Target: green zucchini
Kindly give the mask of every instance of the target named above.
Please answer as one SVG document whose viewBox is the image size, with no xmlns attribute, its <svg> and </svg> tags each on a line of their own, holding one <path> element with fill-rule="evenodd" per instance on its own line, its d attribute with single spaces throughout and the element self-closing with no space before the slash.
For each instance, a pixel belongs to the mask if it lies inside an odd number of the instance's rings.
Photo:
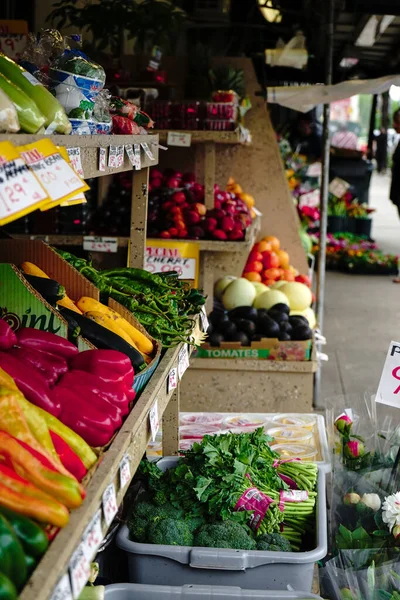
<svg viewBox="0 0 400 600">
<path fill-rule="evenodd" d="M 120 351 L 130 359 L 135 372 L 137 373 L 144 369 L 146 365 L 141 354 L 137 350 L 118 335 L 86 317 L 64 307 L 59 307 L 60 312 L 67 320 L 70 318 L 75 320 L 79 325 L 81 335 L 91 342 L 97 349 L 111 349 Z"/>
<path fill-rule="evenodd" d="M 74 311 L 62 306 L 57 306 L 60 312 L 67 322 L 68 326 L 68 336 L 67 334 L 68 341 L 72 343 L 77 346 L 77 341 L 78 336 L 82 334 L 80 325 L 78 323 L 75 317 L 78 316 L 78 313 Z"/>
<path fill-rule="evenodd" d="M 66 292 L 64 287 L 54 280 L 48 279 L 27 274 L 24 274 L 25 279 L 29 282 L 32 287 L 37 291 L 51 304 L 55 304 L 58 300 L 62 300 L 65 296 Z"/>
<path fill-rule="evenodd" d="M 33 100 L 44 117 L 44 124 L 47 126 L 52 125 L 52 129 L 54 129 L 54 133 L 69 134 L 72 127 L 63 108 L 58 100 L 31 74 L 6 56 L 0 52 L 0 73 L 26 94 Z M 18 114 L 20 121 L 21 127 L 23 127 L 19 113 Z M 30 133 L 35 133 L 35 131 L 27 131 Z M 2 89 L 9 95 L 6 89 Z"/>
<path fill-rule="evenodd" d="M 36 133 L 45 123 L 45 118 L 40 111 L 38 107 L 32 99 L 27 94 L 0 72 L 0 87 L 6 94 L 13 103 L 16 109 L 20 125 L 22 130 L 28 133 Z"/>
</svg>

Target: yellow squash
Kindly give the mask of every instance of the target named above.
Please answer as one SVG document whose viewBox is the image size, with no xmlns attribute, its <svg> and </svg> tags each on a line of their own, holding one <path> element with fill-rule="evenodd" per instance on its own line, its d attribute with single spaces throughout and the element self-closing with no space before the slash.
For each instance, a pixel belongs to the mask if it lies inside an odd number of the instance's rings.
<svg viewBox="0 0 400 600">
<path fill-rule="evenodd" d="M 22 269 L 26 274 L 38 277 L 49 279 L 49 276 L 47 274 L 34 264 L 30 262 L 24 262 L 20 265 Z M 66 295 L 62 299 L 57 301 L 57 304 L 64 307 L 69 309 L 79 314 L 82 314 L 73 301 Z"/>
</svg>

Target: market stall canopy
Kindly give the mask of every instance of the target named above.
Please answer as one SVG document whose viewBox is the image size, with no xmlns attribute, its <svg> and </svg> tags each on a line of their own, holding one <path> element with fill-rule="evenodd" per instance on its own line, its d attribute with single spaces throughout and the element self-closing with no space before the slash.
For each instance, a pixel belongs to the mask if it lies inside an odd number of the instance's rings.
<svg viewBox="0 0 400 600">
<path fill-rule="evenodd" d="M 400 74 L 398 75 L 390 75 L 376 79 L 360 80 L 352 80 L 346 81 L 333 85 L 319 85 L 288 87 L 290 86 L 270 87 L 267 88 L 267 99 L 268 103 L 274 103 L 301 112 L 306 113 L 315 107 L 320 104 L 325 104 L 348 98 L 355 95 L 364 94 L 378 94 L 389 90 L 392 85 L 400 86 Z"/>
</svg>

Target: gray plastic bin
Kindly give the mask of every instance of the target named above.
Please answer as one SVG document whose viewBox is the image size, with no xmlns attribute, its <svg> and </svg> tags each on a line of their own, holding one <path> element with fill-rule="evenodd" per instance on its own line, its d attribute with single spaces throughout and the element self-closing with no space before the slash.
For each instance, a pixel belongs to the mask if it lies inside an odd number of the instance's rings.
<svg viewBox="0 0 400 600">
<path fill-rule="evenodd" d="M 307 552 L 273 552 L 220 549 L 196 547 L 158 545 L 137 543 L 130 540 L 127 526 L 122 526 L 116 537 L 116 545 L 128 553 L 129 582 L 145 584 L 182 586 L 186 584 L 201 585 L 233 585 L 244 589 L 259 590 L 287 590 L 289 585 L 292 589 L 311 592 L 315 562 L 325 557 L 327 550 L 327 521 L 325 473 L 319 468 L 318 475 L 318 495 L 316 525 L 316 548 Z M 157 463 L 162 470 L 170 468 L 176 464 L 178 457 L 166 457 Z"/>
<path fill-rule="evenodd" d="M 131 584 L 115 584 L 106 586 L 105 600 L 162 600 L 185 599 L 208 600 L 230 600 L 237 598 L 251 600 L 255 599 L 268 600 L 304 600 L 313 599 L 322 600 L 319 596 L 302 592 L 268 591 L 246 590 L 234 587 L 196 586 L 186 585 L 182 587 L 159 586 L 149 585 Z"/>
</svg>

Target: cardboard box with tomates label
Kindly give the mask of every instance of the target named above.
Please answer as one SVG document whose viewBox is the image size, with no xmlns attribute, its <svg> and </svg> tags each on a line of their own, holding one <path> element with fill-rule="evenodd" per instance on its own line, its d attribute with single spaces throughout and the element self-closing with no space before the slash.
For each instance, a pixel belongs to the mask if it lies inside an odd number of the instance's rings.
<svg viewBox="0 0 400 600">
<path fill-rule="evenodd" d="M 33 263 L 41 269 L 52 279 L 56 281 L 65 288 L 67 295 L 75 302 L 84 295 L 100 302 L 100 292 L 95 286 L 68 263 L 48 245 L 40 241 L 30 240 L 0 240 L 0 267 L 9 267 L 0 271 L 0 307 L 2 314 L 8 314 L 7 320 L 11 323 L 11 312 L 19 321 L 15 321 L 15 328 L 27 326 L 45 330 L 67 337 L 67 324 L 57 311 L 48 304 L 29 284 L 16 266 L 26 261 Z M 108 303 L 109 307 L 116 311 L 135 327 L 151 339 L 156 349 L 153 360 L 141 373 L 136 375 L 134 385 L 136 392 L 140 392 L 147 383 L 157 366 L 160 359 L 161 344 L 152 338 L 128 310 L 110 298 Z M 85 341 L 79 344 L 79 349 L 82 350 L 95 347 Z M 13 275 L 13 286 L 9 287 L 11 280 L 7 281 L 3 278 L 7 272 Z M 53 329 L 58 327 L 61 322 L 59 331 Z M 20 303 L 23 296 L 25 301 Z M 33 304 L 35 308 L 35 314 L 33 310 Z M 32 296 L 36 299 L 35 303 Z"/>
<path fill-rule="evenodd" d="M 278 361 L 307 361 L 311 360 L 312 346 L 312 340 L 298 341 L 280 341 L 274 338 L 265 338 L 246 347 L 242 346 L 239 342 L 222 342 L 219 347 L 211 346 L 207 343 L 202 345 L 198 350 L 196 357 L 201 358 L 264 359 Z"/>
</svg>

